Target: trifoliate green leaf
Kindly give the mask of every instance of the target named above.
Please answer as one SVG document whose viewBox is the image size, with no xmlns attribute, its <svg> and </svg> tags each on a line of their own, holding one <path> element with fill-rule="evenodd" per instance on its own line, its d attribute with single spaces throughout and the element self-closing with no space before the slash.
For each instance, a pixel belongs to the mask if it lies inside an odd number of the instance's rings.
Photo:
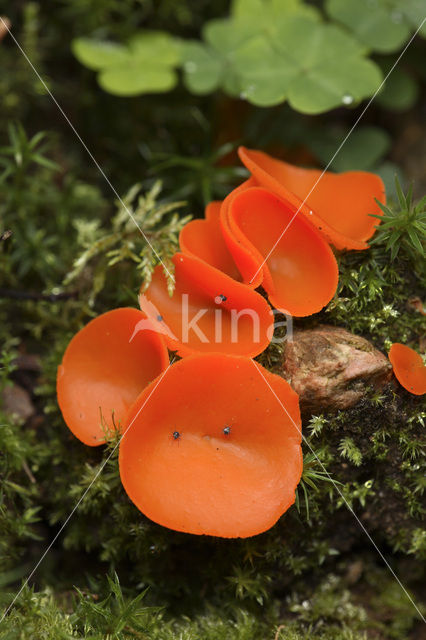
<svg viewBox="0 0 426 640">
<path fill-rule="evenodd" d="M 377 66 L 369 60 L 361 59 L 350 59 L 343 62 L 337 58 L 326 65 L 315 68 L 304 75 L 300 74 L 290 87 L 288 99 L 290 104 L 295 110 L 308 114 L 314 114 L 324 112 L 339 106 L 349 106 L 374 93 L 380 84 L 381 75 Z"/>
<path fill-rule="evenodd" d="M 126 47 L 112 42 L 91 40 L 87 38 L 78 38 L 72 41 L 72 50 L 76 58 L 85 66 L 93 70 L 99 70 L 108 67 L 123 65 L 127 63 L 129 59 L 129 53 Z"/>
<path fill-rule="evenodd" d="M 128 45 L 133 57 L 144 62 L 151 61 L 157 65 L 162 66 L 177 66 L 181 60 L 181 42 L 166 32 L 144 31 L 137 34 L 130 39 Z"/>
<path fill-rule="evenodd" d="M 304 113 L 319 113 L 343 105 L 350 106 L 375 92 L 381 81 L 381 72 L 375 64 L 363 57 L 363 46 L 336 26 L 319 24 L 307 19 L 294 17 L 279 29 L 276 47 L 286 60 L 291 60 L 298 73 L 289 87 L 288 98 L 293 108 Z"/>
<path fill-rule="evenodd" d="M 424 0 L 392 0 L 392 7 L 394 20 L 399 20 L 403 17 L 409 23 L 413 31 L 416 31 L 422 25 L 420 29 L 419 34 L 426 38 L 426 14 Z"/>
<path fill-rule="evenodd" d="M 129 42 L 127 46 L 85 39 L 78 39 L 73 42 L 73 52 L 80 61 L 91 69 L 99 71 L 98 81 L 101 87 L 112 94 L 120 96 L 133 96 L 145 93 L 164 92 L 171 90 L 177 84 L 177 76 L 174 69 L 180 63 L 182 46 L 180 41 L 166 33 L 157 31 L 137 33 Z"/>
<path fill-rule="evenodd" d="M 213 86 L 221 76 L 221 86 L 230 95 L 238 95 L 259 106 L 272 106 L 288 99 L 295 109 L 307 113 L 318 113 L 342 105 L 351 105 L 374 93 L 381 81 L 381 73 L 377 66 L 364 58 L 365 47 L 338 27 L 324 24 L 310 17 L 292 14 L 276 20 L 268 35 L 264 30 L 257 28 L 249 20 L 213 20 L 205 26 L 204 34 L 207 44 L 204 55 L 206 63 L 203 67 L 207 74 L 207 60 L 215 69 Z M 198 57 L 201 58 L 201 49 L 197 49 Z M 223 69 L 219 75 L 220 64 Z"/>
<path fill-rule="evenodd" d="M 163 66 L 156 66 L 152 64 L 137 64 L 133 62 L 125 67 L 114 67 L 106 69 L 100 72 L 98 79 L 100 86 L 108 92 L 118 96 L 135 96 L 144 93 L 149 93 L 166 92 L 174 88 L 177 82 L 177 75 L 174 70 Z"/>
<path fill-rule="evenodd" d="M 339 152 L 335 155 L 339 145 L 344 141 L 348 131 L 340 129 L 336 130 L 325 129 L 311 140 L 311 146 L 318 159 L 327 166 L 335 154 L 330 167 L 337 171 L 364 170 L 370 170 L 384 157 L 391 145 L 391 139 L 385 130 L 374 126 L 360 126 L 353 131 L 344 143 Z"/>
<path fill-rule="evenodd" d="M 260 106 L 268 106 L 282 103 L 286 98 L 291 81 L 296 77 L 298 72 L 297 67 L 281 56 L 276 52 L 265 38 L 258 36 L 245 43 L 233 55 L 233 68 L 239 79 L 240 96 L 253 104 Z"/>
<path fill-rule="evenodd" d="M 184 78 L 184 82 L 187 88 L 193 93 L 199 95 L 207 94 L 217 89 L 220 84 L 221 80 L 223 64 L 222 60 L 215 51 L 197 41 L 190 41 L 184 44 L 182 55 Z"/>
<path fill-rule="evenodd" d="M 251 23 L 242 22 L 225 19 L 210 20 L 205 26 L 203 30 L 203 36 L 206 42 L 215 50 L 225 56 L 231 56 L 241 46 L 252 38 L 258 36 Z"/>
<path fill-rule="evenodd" d="M 256 20 L 258 25 L 266 22 L 270 24 L 277 20 L 281 21 L 283 17 L 287 17 L 291 14 L 295 14 L 312 17 L 319 18 L 319 11 L 314 7 L 301 2 L 301 0 L 234 0 L 232 6 L 231 14 L 234 19 L 241 20 Z"/>
<path fill-rule="evenodd" d="M 392 5 L 399 5 L 403 6 L 403 2 L 395 3 L 384 0 L 328 0 L 326 5 L 329 15 L 346 26 L 359 40 L 367 45 L 371 50 L 387 53 L 398 50 L 410 36 L 411 28 L 401 12 Z"/>
<path fill-rule="evenodd" d="M 419 86 L 415 79 L 401 68 L 397 67 L 392 71 L 387 79 L 383 88 L 377 96 L 377 102 L 387 109 L 394 111 L 403 111 L 412 107 L 415 103 L 419 94 Z M 388 71 L 387 67 L 384 67 L 384 74 Z"/>
</svg>

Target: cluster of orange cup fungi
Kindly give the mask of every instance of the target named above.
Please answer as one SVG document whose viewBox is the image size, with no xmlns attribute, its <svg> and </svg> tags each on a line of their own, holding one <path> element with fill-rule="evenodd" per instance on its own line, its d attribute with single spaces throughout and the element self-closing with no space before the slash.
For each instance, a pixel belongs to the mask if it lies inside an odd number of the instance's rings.
<svg viewBox="0 0 426 640">
<path fill-rule="evenodd" d="M 371 214 L 379 212 L 374 198 L 384 203 L 384 188 L 379 176 L 363 172 L 321 175 L 319 171 L 299 169 L 260 152 L 240 148 L 240 157 L 252 176 L 222 201 L 207 206 L 205 219 L 190 221 L 180 233 L 180 252 L 174 256 L 174 293 L 170 297 L 161 265 L 155 269 L 149 288 L 139 297 L 141 309 L 119 308 L 97 317 L 74 336 L 65 352 L 57 377 L 58 402 L 66 424 L 76 437 L 89 446 L 101 445 L 116 431 L 122 434 L 119 453 L 120 476 L 127 495 L 144 514 L 161 525 L 183 532 L 227 537 L 248 537 L 268 530 L 293 503 L 302 472 L 301 425 L 298 397 L 286 381 L 251 360 L 268 346 L 273 334 L 273 310 L 256 288 L 262 286 L 272 306 L 294 316 L 309 316 L 324 307 L 335 294 L 339 270 L 330 243 L 337 249 L 364 249 L 375 230 Z M 203 309 L 198 331 L 183 336 L 182 315 Z M 176 351 L 182 359 L 170 366 L 168 349 Z M 254 338 L 253 315 L 257 318 L 258 336 Z M 238 337 L 233 336 L 235 315 L 238 319 Z M 220 313 L 220 336 L 216 328 Z"/>
</svg>

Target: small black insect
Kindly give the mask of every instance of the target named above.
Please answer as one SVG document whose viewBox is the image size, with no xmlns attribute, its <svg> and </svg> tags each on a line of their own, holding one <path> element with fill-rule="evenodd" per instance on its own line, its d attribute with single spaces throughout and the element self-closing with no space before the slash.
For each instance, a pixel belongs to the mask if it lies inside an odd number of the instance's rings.
<svg viewBox="0 0 426 640">
<path fill-rule="evenodd" d="M 229 426 L 225 426 L 223 430 L 224 435 L 229 435 L 231 432 L 231 427 Z"/>
<path fill-rule="evenodd" d="M 226 301 L 227 299 L 227 297 L 225 295 L 221 294 L 220 293 L 218 297 L 223 301 Z"/>
<path fill-rule="evenodd" d="M 172 435 L 173 439 L 177 440 L 178 439 L 179 439 L 181 434 L 177 431 L 174 431 Z"/>
</svg>

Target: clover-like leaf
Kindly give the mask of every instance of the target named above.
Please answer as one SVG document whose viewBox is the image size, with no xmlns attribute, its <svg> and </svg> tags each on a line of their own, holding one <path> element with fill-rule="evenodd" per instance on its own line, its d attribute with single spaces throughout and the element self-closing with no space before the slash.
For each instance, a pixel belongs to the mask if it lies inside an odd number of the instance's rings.
<svg viewBox="0 0 426 640">
<path fill-rule="evenodd" d="M 331 168 L 337 171 L 364 170 L 370 170 L 380 162 L 390 148 L 391 142 L 390 137 L 386 131 L 378 127 L 372 126 L 360 126 L 351 133 L 337 154 L 337 150 L 347 134 L 347 130 L 339 128 L 335 129 L 319 129 L 315 135 L 311 135 L 310 145 L 315 154 L 322 163 L 327 166 L 331 160 Z"/>
<path fill-rule="evenodd" d="M 73 40 L 72 45 L 72 50 L 78 61 L 88 68 L 96 71 L 108 67 L 123 65 L 127 63 L 129 59 L 129 54 L 128 49 L 124 46 L 113 42 L 105 41 L 99 41 L 86 38 L 78 38 Z"/>
<path fill-rule="evenodd" d="M 251 23 L 241 22 L 224 19 L 211 20 L 206 24 L 203 30 L 203 34 L 204 38 L 211 50 L 215 52 L 218 60 L 220 60 L 222 68 L 221 74 L 222 78 L 221 84 L 226 92 L 230 95 L 235 97 L 240 95 L 242 89 L 235 63 L 239 51 L 250 45 L 250 43 L 260 37 Z"/>
<path fill-rule="evenodd" d="M 174 68 L 181 62 L 182 50 L 181 42 L 167 33 L 158 31 L 147 32 L 142 31 L 134 35 L 126 46 L 110 42 L 104 42 L 81 38 L 74 40 L 72 46 L 73 51 L 78 60 L 88 67 L 99 72 L 98 80 L 101 87 L 112 94 L 120 96 L 135 96 L 143 93 L 164 92 L 171 90 L 177 83 L 177 75 Z"/>
<path fill-rule="evenodd" d="M 188 41 L 183 48 L 182 55 L 184 78 L 184 82 L 187 88 L 193 93 L 197 95 L 202 95 L 207 94 L 217 89 L 220 86 L 223 67 L 223 61 L 214 50 L 197 41 Z"/>
<path fill-rule="evenodd" d="M 329 15 L 346 26 L 359 40 L 367 45 L 371 50 L 387 53 L 398 50 L 408 38 L 411 32 L 411 28 L 402 11 L 397 6 L 403 7 L 405 2 L 394 2 L 387 0 L 328 0 L 326 5 Z M 414 5 L 415 1 L 410 3 Z"/>
<path fill-rule="evenodd" d="M 372 94 L 380 86 L 381 72 L 376 65 L 363 57 L 363 47 L 355 40 L 334 25 L 326 25 L 303 18 L 295 17 L 290 19 L 279 29 L 275 45 L 286 60 L 290 60 L 298 72 L 290 84 L 288 92 L 288 99 L 292 107 L 304 113 L 319 113 L 341 105 L 351 105 Z"/>
<path fill-rule="evenodd" d="M 144 62 L 153 61 L 156 65 L 173 67 L 178 65 L 181 60 L 181 42 L 166 32 L 156 31 L 143 31 L 138 33 L 129 40 L 128 45 L 133 57 Z"/>
<path fill-rule="evenodd" d="M 384 107 L 392 111 L 403 111 L 412 107 L 416 101 L 419 94 L 419 88 L 418 84 L 412 75 L 408 74 L 403 68 L 395 67 L 386 80 L 383 90 L 379 94 L 377 98 L 377 102 Z M 388 67 L 384 67 L 384 73 L 388 71 Z"/>
<path fill-rule="evenodd" d="M 149 64 L 145 65 L 133 61 L 125 67 L 113 67 L 102 70 L 98 77 L 99 84 L 102 88 L 110 93 L 118 96 L 129 97 L 138 95 L 144 93 L 166 92 L 174 88 L 177 82 L 177 75 L 174 70 L 165 66 Z"/>
<path fill-rule="evenodd" d="M 233 0 L 231 12 L 232 17 L 240 21 L 246 20 L 255 21 L 259 27 L 261 23 L 268 23 L 272 25 L 276 20 L 280 21 L 291 14 L 295 14 L 318 18 L 320 16 L 319 12 L 315 7 L 308 5 L 300 0 Z"/>
<path fill-rule="evenodd" d="M 356 58 L 343 61 L 336 58 L 335 60 L 331 60 L 325 65 L 316 67 L 305 74 L 300 74 L 290 87 L 288 99 L 291 106 L 302 113 L 313 114 L 324 112 L 341 105 L 349 106 L 374 93 L 381 81 L 381 75 L 377 66 L 369 60 Z"/>
<path fill-rule="evenodd" d="M 277 53 L 265 38 L 258 36 L 245 43 L 233 55 L 233 68 L 238 77 L 240 96 L 258 106 L 271 106 L 283 102 L 286 98 L 291 81 L 297 76 L 298 70 L 290 61 Z"/>
<path fill-rule="evenodd" d="M 426 38 L 426 20 L 424 0 L 393 0 L 394 19 L 399 19 L 401 16 L 405 18 L 415 32 L 420 26 L 419 34 Z"/>
<path fill-rule="evenodd" d="M 274 20 L 273 28 L 268 30 L 257 27 L 248 20 L 214 20 L 206 25 L 203 34 L 207 42 L 204 57 L 212 64 L 210 57 L 214 56 L 215 64 L 214 84 L 219 83 L 228 94 L 241 97 L 258 106 L 270 106 L 278 104 L 288 99 L 294 108 L 305 113 L 317 113 L 342 105 L 355 103 L 374 92 L 380 84 L 381 74 L 378 66 L 364 58 L 365 47 L 339 27 L 321 23 L 314 17 L 293 13 Z M 207 63 L 203 68 L 207 74 Z M 208 84 L 204 80 L 203 89 Z M 223 68 L 219 74 L 219 65 Z"/>
</svg>

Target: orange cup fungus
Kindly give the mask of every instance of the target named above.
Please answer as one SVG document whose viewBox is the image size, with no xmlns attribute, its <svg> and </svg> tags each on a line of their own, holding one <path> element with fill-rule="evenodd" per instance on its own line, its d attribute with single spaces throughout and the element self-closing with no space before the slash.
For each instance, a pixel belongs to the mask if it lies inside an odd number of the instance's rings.
<svg viewBox="0 0 426 640">
<path fill-rule="evenodd" d="M 426 367 L 420 355 L 408 346 L 398 343 L 393 343 L 388 354 L 389 359 L 393 367 L 394 374 L 401 385 L 412 394 L 418 395 L 422 395 L 426 393 Z"/>
<path fill-rule="evenodd" d="M 143 313 L 137 309 L 127 308 L 119 308 L 100 315 L 89 323 L 73 337 L 66 350 L 57 374 L 57 394 L 59 406 L 68 427 L 77 438 L 87 445 L 96 446 L 104 443 L 109 430 L 120 428 L 130 407 L 145 386 L 160 374 L 168 364 L 168 353 L 162 337 L 155 333 Z M 140 323 L 146 323 L 143 331 Z M 134 330 L 138 325 L 140 330 Z"/>
<path fill-rule="evenodd" d="M 139 298 L 141 308 L 152 321 L 157 331 L 162 332 L 170 350 L 176 350 L 181 357 L 195 353 L 216 352 L 227 353 L 251 357 L 260 354 L 268 345 L 273 335 L 273 313 L 266 301 L 260 294 L 196 257 L 177 252 L 173 259 L 175 267 L 175 288 L 171 298 L 168 291 L 166 279 L 161 266 L 156 268 L 149 287 Z"/>
<path fill-rule="evenodd" d="M 179 241 L 181 251 L 187 255 L 201 259 L 222 272 L 236 280 L 241 282 L 241 276 L 229 251 L 222 233 L 220 222 L 220 213 L 222 202 L 218 201 L 214 201 L 207 205 L 205 212 L 205 219 L 199 219 L 193 220 L 186 224 L 180 232 Z"/>
<path fill-rule="evenodd" d="M 242 161 L 258 185 L 265 187 L 283 198 L 293 212 L 299 211 L 310 220 L 337 249 L 368 249 L 367 240 L 373 235 L 378 221 L 372 214 L 381 215 L 380 207 L 375 201 L 386 202 L 383 182 L 380 177 L 372 173 L 361 171 L 350 171 L 339 174 L 312 169 L 303 169 L 272 157 L 265 153 L 240 147 L 239 154 Z"/>
<path fill-rule="evenodd" d="M 230 199 L 223 211 L 227 224 L 223 228 L 227 237 L 233 236 L 234 241 L 231 249 L 235 260 L 243 274 L 244 280 L 249 282 L 261 272 L 262 285 L 268 294 L 270 302 L 277 308 L 296 316 L 306 316 L 317 312 L 329 302 L 336 291 L 338 279 L 338 269 L 335 257 L 329 246 L 311 223 L 302 216 L 296 218 L 284 200 L 264 188 L 252 187 L 240 192 Z"/>
<path fill-rule="evenodd" d="M 180 234 L 179 241 L 182 252 L 188 255 L 195 256 L 240 282 L 244 280 L 241 274 L 248 270 L 252 273 L 254 264 L 252 257 L 238 251 L 238 242 L 229 231 L 227 213 L 229 197 L 223 202 L 215 201 L 206 206 L 205 220 L 194 220 L 185 225 Z M 253 180 L 249 179 L 231 192 L 230 198 L 256 184 Z M 262 273 L 260 272 L 251 281 L 245 280 L 245 284 L 256 289 L 262 283 Z"/>
<path fill-rule="evenodd" d="M 127 495 L 145 515 L 159 524 L 178 531 L 229 538 L 253 536 L 269 529 L 294 502 L 296 487 L 302 474 L 301 429 L 298 397 L 285 380 L 246 358 L 221 354 L 206 354 L 188 357 L 172 365 L 159 382 L 154 381 L 141 393 L 129 413 L 120 445 L 119 462 L 121 479 Z"/>
</svg>

